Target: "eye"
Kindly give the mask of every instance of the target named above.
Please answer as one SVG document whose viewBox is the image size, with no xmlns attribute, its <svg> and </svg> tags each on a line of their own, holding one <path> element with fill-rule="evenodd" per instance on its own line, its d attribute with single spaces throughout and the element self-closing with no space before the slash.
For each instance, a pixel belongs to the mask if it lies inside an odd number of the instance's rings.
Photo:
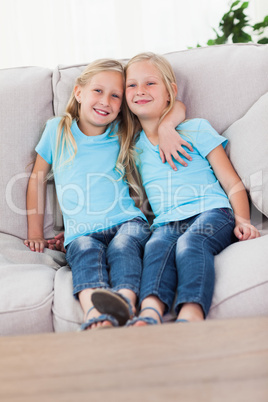
<svg viewBox="0 0 268 402">
<path fill-rule="evenodd" d="M 129 84 L 128 87 L 135 87 L 135 84 Z"/>
<path fill-rule="evenodd" d="M 146 85 L 150 86 L 156 84 L 153 82 L 148 82 L 148 84 Z"/>
<path fill-rule="evenodd" d="M 120 99 L 120 96 L 117 94 L 113 94 L 112 97 Z"/>
<path fill-rule="evenodd" d="M 99 89 L 94 89 L 95 92 L 100 93 L 101 93 L 101 90 Z"/>
</svg>

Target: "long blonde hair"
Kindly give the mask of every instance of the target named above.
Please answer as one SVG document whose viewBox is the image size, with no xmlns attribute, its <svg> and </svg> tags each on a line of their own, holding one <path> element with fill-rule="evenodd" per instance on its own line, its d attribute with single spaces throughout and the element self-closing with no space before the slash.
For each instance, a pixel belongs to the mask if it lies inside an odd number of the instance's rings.
<svg viewBox="0 0 268 402">
<path fill-rule="evenodd" d="M 126 123 L 126 131 L 125 135 L 126 137 L 119 153 L 118 162 L 123 165 L 127 163 L 130 169 L 133 173 L 132 175 L 136 182 L 132 187 L 135 189 L 140 198 L 143 193 L 141 179 L 136 166 L 137 152 L 135 145 L 139 134 L 142 129 L 141 125 L 137 117 L 127 108 Z M 176 84 L 176 77 L 170 63 L 163 56 L 150 52 L 146 52 L 144 53 L 140 53 L 129 60 L 125 67 L 125 75 L 127 75 L 128 68 L 136 62 L 147 61 L 151 62 L 159 71 L 160 73 L 169 95 L 169 102 L 167 106 L 160 117 L 160 122 L 173 107 L 175 103 L 176 97 L 173 84 Z"/>
<path fill-rule="evenodd" d="M 71 95 L 67 104 L 65 112 L 59 123 L 57 131 L 57 136 L 55 154 L 52 167 L 53 172 L 63 167 L 74 159 L 77 152 L 77 145 L 71 130 L 71 127 L 73 120 L 79 120 L 80 105 L 75 96 L 75 87 L 78 85 L 82 87 L 89 83 L 93 76 L 101 72 L 108 71 L 115 71 L 121 73 L 125 88 L 125 78 L 124 67 L 119 61 L 111 59 L 99 59 L 89 64 L 79 77 L 76 78 L 75 84 Z M 115 168 L 123 179 L 127 182 L 133 195 L 138 196 L 138 201 L 136 200 L 137 205 L 140 205 L 141 191 L 137 186 L 135 177 L 136 171 L 134 156 L 131 150 L 126 154 L 125 150 L 130 148 L 129 143 L 130 139 L 127 132 L 127 123 L 128 117 L 127 112 L 128 108 L 126 103 L 125 96 L 123 96 L 121 110 L 117 118 L 117 119 L 110 124 L 115 126 L 118 122 L 118 130 L 117 134 L 120 142 L 120 151 Z M 124 158 L 123 158 L 119 155 L 124 155 Z"/>
</svg>

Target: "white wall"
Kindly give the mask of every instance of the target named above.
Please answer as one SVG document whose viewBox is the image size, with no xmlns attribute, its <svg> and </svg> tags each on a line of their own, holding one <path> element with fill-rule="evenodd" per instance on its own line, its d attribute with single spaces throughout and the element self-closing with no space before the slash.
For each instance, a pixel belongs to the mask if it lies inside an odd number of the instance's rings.
<svg viewBox="0 0 268 402">
<path fill-rule="evenodd" d="M 214 37 L 212 27 L 217 27 L 222 16 L 229 8 L 230 1 L 226 0 L 0 0 L 0 68 L 28 65 L 39 65 L 53 68 L 58 64 L 85 63 L 100 57 L 128 58 L 142 51 L 152 51 L 162 53 L 185 49 L 189 46 L 194 46 L 198 43 L 205 45 L 208 39 Z M 251 0 L 247 12 L 250 16 L 252 22 L 261 21 L 268 13 L 268 0 Z"/>
</svg>

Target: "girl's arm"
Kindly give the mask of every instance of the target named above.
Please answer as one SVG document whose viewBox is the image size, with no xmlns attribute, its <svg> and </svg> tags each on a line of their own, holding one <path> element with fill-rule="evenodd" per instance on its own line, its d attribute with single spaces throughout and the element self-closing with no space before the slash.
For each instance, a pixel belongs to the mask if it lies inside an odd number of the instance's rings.
<svg viewBox="0 0 268 402">
<path fill-rule="evenodd" d="M 243 240 L 252 239 L 260 236 L 258 231 L 250 222 L 250 211 L 248 199 L 244 186 L 240 178 L 235 171 L 221 144 L 207 155 L 207 158 L 213 169 L 215 174 L 227 195 L 229 199 L 233 209 L 235 217 L 235 226 L 234 233 L 239 240 Z"/>
<path fill-rule="evenodd" d="M 184 156 L 189 160 L 193 160 L 192 159 L 182 146 L 183 145 L 191 151 L 193 151 L 192 147 L 187 141 L 183 140 L 175 129 L 181 122 L 185 120 L 186 114 L 186 108 L 184 104 L 180 101 L 176 101 L 174 106 L 171 111 L 167 114 L 160 124 L 158 129 L 159 139 L 159 144 L 160 156 L 163 163 L 168 162 L 172 168 L 175 172 L 177 169 L 172 159 L 172 157 L 185 167 L 188 164 L 181 158 L 180 154 Z"/>
<path fill-rule="evenodd" d="M 32 251 L 43 252 L 45 247 L 47 247 L 47 242 L 44 238 L 43 228 L 44 222 L 44 216 L 46 197 L 46 189 L 47 185 L 46 176 L 50 170 L 50 166 L 38 153 L 34 167 L 29 180 L 27 191 L 27 201 L 26 199 L 27 207 L 28 235 L 28 238 L 24 242 L 25 245 L 29 247 Z"/>
</svg>

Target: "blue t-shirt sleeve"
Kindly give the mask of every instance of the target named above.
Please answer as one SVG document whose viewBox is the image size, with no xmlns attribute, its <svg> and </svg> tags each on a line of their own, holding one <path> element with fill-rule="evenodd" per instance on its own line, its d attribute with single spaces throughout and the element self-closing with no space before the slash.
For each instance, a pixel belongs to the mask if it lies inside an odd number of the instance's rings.
<svg viewBox="0 0 268 402">
<path fill-rule="evenodd" d="M 54 121 L 57 119 L 53 119 L 53 120 L 48 121 L 45 128 L 41 138 L 35 149 L 38 154 L 49 164 L 52 164 L 53 160 L 53 153 L 55 146 L 55 141 L 58 123 L 58 122 Z"/>
<path fill-rule="evenodd" d="M 196 140 L 197 142 L 196 146 L 200 154 L 204 157 L 205 157 L 214 149 L 221 144 L 222 144 L 223 148 L 225 148 L 227 144 L 228 140 L 224 137 L 218 134 L 218 133 L 210 124 L 207 120 L 201 119 Z"/>
</svg>

